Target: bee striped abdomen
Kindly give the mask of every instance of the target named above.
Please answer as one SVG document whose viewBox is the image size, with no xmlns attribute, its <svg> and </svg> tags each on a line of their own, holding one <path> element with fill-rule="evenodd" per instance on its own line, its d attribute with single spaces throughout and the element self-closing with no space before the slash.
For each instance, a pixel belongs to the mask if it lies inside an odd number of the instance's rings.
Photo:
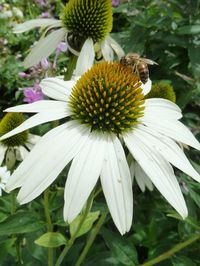
<svg viewBox="0 0 200 266">
<path fill-rule="evenodd" d="M 145 84 L 147 81 L 149 77 L 149 72 L 147 64 L 143 63 L 139 63 L 137 69 L 138 67 L 138 71 L 140 76 L 141 81 Z"/>
</svg>

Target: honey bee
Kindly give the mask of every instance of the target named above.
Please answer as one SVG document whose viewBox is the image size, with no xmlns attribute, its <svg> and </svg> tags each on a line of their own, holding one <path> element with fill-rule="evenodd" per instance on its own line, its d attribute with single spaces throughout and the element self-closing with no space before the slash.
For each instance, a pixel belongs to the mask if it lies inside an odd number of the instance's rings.
<svg viewBox="0 0 200 266">
<path fill-rule="evenodd" d="M 122 65 L 130 67 L 132 70 L 132 72 L 139 76 L 141 81 L 145 84 L 147 81 L 149 77 L 148 63 L 150 65 L 156 64 L 157 66 L 157 63 L 152 60 L 145 58 L 141 58 L 139 54 L 135 53 L 128 53 L 127 55 L 122 57 L 120 61 L 120 62 Z"/>
</svg>

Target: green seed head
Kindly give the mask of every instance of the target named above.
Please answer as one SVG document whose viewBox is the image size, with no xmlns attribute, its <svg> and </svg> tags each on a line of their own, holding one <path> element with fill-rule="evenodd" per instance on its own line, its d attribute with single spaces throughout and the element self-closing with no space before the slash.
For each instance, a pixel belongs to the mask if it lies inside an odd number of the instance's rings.
<svg viewBox="0 0 200 266">
<path fill-rule="evenodd" d="M 24 122 L 24 118 L 22 114 L 20 113 L 7 113 L 3 118 L 0 123 L 0 136 L 4 135 L 18 126 L 23 122 Z M 2 144 L 9 147 L 19 146 L 24 144 L 27 141 L 28 137 L 28 131 L 23 131 L 25 132 L 20 133 L 9 138 L 1 141 Z"/>
<path fill-rule="evenodd" d="M 144 106 L 144 95 L 143 95 L 138 76 L 134 75 L 130 69 L 125 67 L 118 63 L 106 62 L 96 64 L 81 77 L 77 82 L 74 88 L 73 88 L 69 102 L 69 106 L 72 114 L 72 118 L 76 119 L 81 123 L 89 126 L 91 130 L 97 130 L 103 132 L 107 132 L 114 133 L 118 135 L 133 129 L 133 128 L 137 123 L 138 118 L 143 116 Z"/>
<path fill-rule="evenodd" d="M 172 86 L 167 83 L 163 81 L 159 81 L 161 82 L 156 83 L 152 86 L 151 91 L 147 94 L 145 98 L 163 98 L 171 101 L 175 103 L 176 101 L 176 95 Z"/>
<path fill-rule="evenodd" d="M 72 33 L 76 35 L 82 36 L 82 38 L 86 39 L 90 37 L 95 42 L 99 41 L 105 38 L 107 34 L 111 31 L 112 27 L 112 9 L 111 0 L 70 0 L 66 6 L 61 17 L 61 19 L 65 27 Z"/>
</svg>

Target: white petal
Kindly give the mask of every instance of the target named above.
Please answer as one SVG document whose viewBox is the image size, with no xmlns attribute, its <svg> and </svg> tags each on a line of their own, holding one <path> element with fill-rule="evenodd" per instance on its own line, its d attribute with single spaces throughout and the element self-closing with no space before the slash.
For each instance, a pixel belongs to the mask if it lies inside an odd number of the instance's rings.
<svg viewBox="0 0 200 266">
<path fill-rule="evenodd" d="M 39 113 L 35 115 L 34 115 L 28 119 L 19 126 L 2 136 L 0 139 L 1 140 L 8 138 L 21 132 L 28 129 L 44 123 L 56 120 L 61 119 L 67 116 L 65 111 L 50 111 L 48 112 Z"/>
<path fill-rule="evenodd" d="M 128 165 L 124 151 L 122 146 L 119 140 L 115 137 L 114 139 L 109 138 L 106 145 L 106 153 L 101 174 L 101 181 L 103 190 L 111 215 L 116 226 L 122 235 L 123 234 L 129 231 L 132 223 L 133 209 L 133 202 L 132 185 L 130 173 Z"/>
<path fill-rule="evenodd" d="M 113 50 L 108 41 L 107 38 L 105 39 L 101 42 L 101 49 L 104 60 L 109 61 L 113 61 L 114 57 L 114 55 Z"/>
<path fill-rule="evenodd" d="M 151 191 L 153 190 L 153 186 L 151 180 L 149 178 L 138 163 L 136 161 L 135 163 L 135 178 L 139 187 L 140 187 L 141 191 L 144 192 L 146 187 Z"/>
<path fill-rule="evenodd" d="M 153 149 L 155 149 L 168 161 L 176 167 L 195 179 L 196 181 L 200 182 L 200 175 L 197 173 L 188 160 L 183 151 L 173 140 L 158 133 L 154 130 L 148 128 L 144 126 L 140 125 L 137 129 L 134 130 L 134 134 Z"/>
<path fill-rule="evenodd" d="M 29 133 L 27 142 L 26 143 L 26 144 L 30 150 L 41 138 L 42 137 L 37 135 L 31 134 Z M 31 145 L 30 147 L 28 146 Z"/>
<path fill-rule="evenodd" d="M 6 154 L 7 147 L 0 144 L 0 167 L 5 157 L 5 152 Z"/>
<path fill-rule="evenodd" d="M 135 167 L 134 162 L 135 161 L 132 156 L 130 152 L 127 157 L 127 160 L 129 167 L 131 178 L 132 183 L 133 183 L 135 171 Z"/>
<path fill-rule="evenodd" d="M 19 105 L 17 106 L 8 108 L 4 111 L 9 112 L 22 112 L 29 113 L 44 112 L 55 111 L 53 112 L 63 111 L 67 112 L 66 107 L 66 101 L 65 103 L 63 102 L 51 100 L 42 100 L 27 104 Z"/>
<path fill-rule="evenodd" d="M 175 120 L 162 120 L 160 119 L 156 121 L 155 119 L 152 119 L 148 117 L 148 119 L 141 119 L 144 124 L 150 128 L 151 128 L 169 137 L 174 139 L 175 141 L 184 143 L 185 144 L 195 148 L 196 149 L 200 150 L 200 144 L 197 140 L 189 130 L 189 129 L 180 122 Z"/>
<path fill-rule="evenodd" d="M 62 40 L 66 32 L 67 31 L 63 28 L 60 29 L 52 32 L 46 37 L 41 39 L 40 39 L 38 43 L 37 43 L 29 54 L 26 58 L 24 62 L 24 67 L 28 68 L 35 65 L 41 61 L 42 59 L 46 58 L 55 50 L 58 45 Z"/>
<path fill-rule="evenodd" d="M 69 171 L 67 181 L 66 180 L 64 199 L 65 199 L 64 212 L 64 220 L 70 222 L 79 214 L 83 207 L 86 201 L 94 187 L 99 177 L 102 167 L 103 160 L 105 152 L 105 137 L 94 133 L 90 133 L 90 135 L 85 144 L 80 151 L 76 156 L 73 161 Z"/>
<path fill-rule="evenodd" d="M 149 177 L 153 183 L 160 192 L 166 199 L 177 211 L 183 218 L 187 217 L 187 208 L 177 180 L 170 165 L 162 156 L 149 146 L 145 145 L 140 139 L 133 134 L 129 134 L 124 137 L 125 142 L 129 150 L 140 165 L 144 171 Z"/>
<path fill-rule="evenodd" d="M 72 80 L 68 81 L 65 81 L 61 79 L 57 78 L 46 78 L 41 81 L 40 85 L 42 89 L 42 92 L 49 97 L 55 99 L 55 100 L 64 101 L 66 102 L 68 99 L 70 95 L 72 89 L 76 83 L 76 82 Z"/>
<path fill-rule="evenodd" d="M 78 152 L 80 150 L 87 139 L 89 133 L 87 128 L 82 126 L 78 126 L 72 121 L 61 126 L 53 130 L 46 134 L 44 139 L 41 139 L 18 168 L 11 177 L 11 181 L 7 188 L 12 189 L 17 186 L 22 185 L 22 187 L 17 197 L 21 205 L 22 204 L 27 203 L 35 198 L 43 192 L 56 178 L 59 174 Z"/>
<path fill-rule="evenodd" d="M 95 55 L 93 41 L 91 38 L 88 38 L 85 42 L 82 48 L 79 56 L 77 61 L 76 68 L 74 72 L 74 75 L 79 76 L 83 75 L 85 72 L 91 68 L 94 62 Z"/>
<path fill-rule="evenodd" d="M 20 33 L 25 32 L 37 27 L 44 27 L 56 25 L 58 27 L 62 25 L 60 20 L 50 19 L 46 19 L 43 18 L 39 19 L 35 19 L 27 21 L 21 24 L 16 25 L 13 30 L 15 34 L 16 33 Z"/>
<path fill-rule="evenodd" d="M 130 165 L 130 171 L 132 182 L 133 182 L 135 174 L 135 164 L 133 160 Z"/>
<path fill-rule="evenodd" d="M 50 144 L 54 142 L 54 138 L 55 140 L 62 132 L 66 130 L 66 124 L 62 125 L 57 127 L 51 130 L 42 137 L 39 141 L 37 145 L 35 145 L 31 153 L 29 153 L 29 156 L 24 160 L 23 164 L 20 164 L 18 168 L 14 172 L 10 181 L 7 186 L 8 191 L 12 190 L 18 187 L 22 186 L 27 177 L 26 176 L 27 173 L 34 167 L 36 163 L 40 161 L 40 158 L 43 158 L 44 154 L 45 146 L 45 144 L 48 148 Z"/>
<path fill-rule="evenodd" d="M 149 78 L 145 84 L 143 82 L 140 87 L 142 88 L 143 92 L 144 95 L 148 94 L 150 91 L 152 86 L 152 82 Z"/>
<path fill-rule="evenodd" d="M 20 161 L 24 160 L 26 156 L 27 156 L 29 152 L 28 151 L 25 147 L 21 146 L 19 146 L 18 148 L 17 146 L 16 153 L 16 158 L 19 162 Z"/>
<path fill-rule="evenodd" d="M 144 117 L 141 118 L 141 121 L 145 120 L 149 118 L 152 120 L 154 120 L 153 119 L 157 121 L 160 119 L 158 118 L 168 119 L 166 120 L 172 119 L 176 120 L 181 118 L 182 116 L 181 109 L 175 104 L 170 101 L 163 99 L 157 98 L 154 98 L 150 99 L 146 99 L 145 102 L 145 106 Z"/>
<path fill-rule="evenodd" d="M 120 58 L 123 57 L 125 54 L 123 50 L 119 44 L 109 35 L 106 37 L 106 39 L 114 51 L 118 57 L 118 59 L 122 59 Z"/>
</svg>

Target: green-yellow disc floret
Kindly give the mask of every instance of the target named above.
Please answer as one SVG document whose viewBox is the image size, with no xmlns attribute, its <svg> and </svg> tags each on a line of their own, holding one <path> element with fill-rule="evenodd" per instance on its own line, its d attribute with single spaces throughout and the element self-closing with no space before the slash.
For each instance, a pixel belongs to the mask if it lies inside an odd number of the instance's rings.
<svg viewBox="0 0 200 266">
<path fill-rule="evenodd" d="M 156 83 L 152 86 L 151 91 L 144 97 L 147 98 L 161 98 L 169 100 L 175 103 L 176 101 L 176 95 L 174 91 L 174 88 L 169 84 L 163 81 L 159 81 L 161 82 Z"/>
<path fill-rule="evenodd" d="M 91 130 L 98 130 L 104 132 L 114 133 L 118 135 L 133 129 L 136 124 L 139 117 L 143 116 L 144 106 L 144 96 L 140 87 L 141 84 L 138 77 L 132 73 L 131 69 L 125 67 L 118 63 L 106 62 L 96 64 L 81 77 L 77 82 L 71 93 L 71 97 L 69 101 L 69 106 L 72 113 L 72 117 L 81 123 L 89 126 Z"/>
<path fill-rule="evenodd" d="M 105 38 L 107 34 L 111 31 L 112 27 L 112 9 L 111 0 L 70 0 L 66 6 L 61 17 L 61 19 L 64 25 L 71 33 L 78 34 L 83 38 L 86 39 L 90 37 L 95 42 L 99 41 Z"/>
<path fill-rule="evenodd" d="M 15 128 L 24 122 L 24 118 L 22 114 L 20 113 L 7 113 L 3 118 L 0 123 L 0 136 L 1 136 L 7 133 Z M 9 147 L 19 146 L 24 144 L 27 141 L 28 137 L 28 131 L 23 131 L 23 132 L 13 136 L 7 139 L 1 141 L 2 144 Z"/>
</svg>

